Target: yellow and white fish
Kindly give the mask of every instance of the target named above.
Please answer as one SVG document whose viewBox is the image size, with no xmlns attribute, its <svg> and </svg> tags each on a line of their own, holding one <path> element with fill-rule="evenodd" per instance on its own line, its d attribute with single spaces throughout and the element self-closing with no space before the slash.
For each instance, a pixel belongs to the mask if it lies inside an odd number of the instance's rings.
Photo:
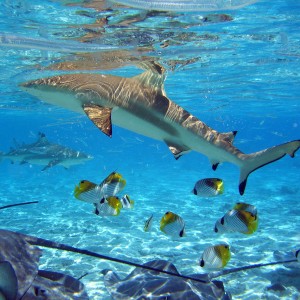
<svg viewBox="0 0 300 300">
<path fill-rule="evenodd" d="M 166 234 L 171 236 L 174 237 L 183 237 L 185 234 L 185 223 L 183 219 L 178 215 L 174 213 L 170 212 L 166 212 L 162 218 L 160 222 L 160 230 Z"/>
<path fill-rule="evenodd" d="M 102 193 L 100 185 L 98 185 L 94 183 L 87 180 L 81 180 L 78 185 L 75 186 L 74 193 L 75 198 L 82 201 L 90 203 L 94 203 L 99 202 L 102 198 L 103 193 Z"/>
<path fill-rule="evenodd" d="M 134 201 L 130 199 L 128 195 L 126 194 L 120 199 L 122 206 L 122 208 L 126 209 L 130 209 L 133 208 L 134 204 Z"/>
<path fill-rule="evenodd" d="M 144 230 L 145 232 L 149 232 L 151 229 L 154 217 L 153 213 L 145 222 L 144 226 Z"/>
<path fill-rule="evenodd" d="M 203 253 L 199 263 L 201 267 L 208 269 L 219 269 L 224 268 L 227 264 L 231 257 L 231 255 L 229 245 L 225 244 L 219 244 L 206 248 Z"/>
<path fill-rule="evenodd" d="M 123 179 L 121 174 L 113 172 L 103 180 L 100 184 L 96 184 L 87 180 L 81 180 L 79 184 L 75 186 L 74 193 L 75 198 L 85 202 L 92 203 L 98 203 L 102 198 L 111 196 L 115 196 L 118 192 L 122 191 L 126 184 L 126 181 Z"/>
<path fill-rule="evenodd" d="M 115 196 L 111 196 L 107 198 L 102 198 L 100 202 L 98 203 L 94 203 L 95 207 L 95 211 L 93 212 L 97 215 L 104 216 L 115 216 L 119 215 L 122 208 L 122 204 L 119 198 Z"/>
<path fill-rule="evenodd" d="M 218 178 L 206 178 L 201 180 L 197 181 L 192 191 L 192 193 L 198 196 L 203 197 L 211 197 L 219 195 L 223 193 L 224 191 L 224 185 L 222 180 Z"/>
<path fill-rule="evenodd" d="M 242 202 L 238 202 L 234 205 L 233 209 L 241 211 L 242 209 L 242 211 L 246 211 L 254 215 L 257 215 L 257 208 L 253 205 L 246 203 Z"/>
<path fill-rule="evenodd" d="M 100 184 L 104 197 L 113 196 L 114 196 L 119 192 L 123 190 L 126 184 L 126 180 L 123 178 L 121 174 L 116 172 L 113 172 Z"/>
<path fill-rule="evenodd" d="M 257 215 L 255 215 L 247 211 L 241 210 L 237 210 L 233 209 L 233 210 L 228 211 L 223 217 L 216 222 L 214 230 L 216 233 L 235 232 L 239 232 L 245 234 L 251 234 L 255 232 L 257 230 L 258 226 L 258 219 Z"/>
</svg>

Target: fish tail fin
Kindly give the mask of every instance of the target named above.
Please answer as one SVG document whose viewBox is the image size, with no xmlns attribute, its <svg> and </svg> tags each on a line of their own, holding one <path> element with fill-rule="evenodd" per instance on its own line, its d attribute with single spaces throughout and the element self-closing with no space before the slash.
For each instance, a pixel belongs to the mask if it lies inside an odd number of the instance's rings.
<svg viewBox="0 0 300 300">
<path fill-rule="evenodd" d="M 264 166 L 280 159 L 288 154 L 293 158 L 296 152 L 300 147 L 300 140 L 296 140 L 279 145 L 257 152 L 248 155 L 244 155 L 242 159 L 243 163 L 240 170 L 239 191 L 242 196 L 245 190 L 248 176 L 254 171 Z"/>
</svg>

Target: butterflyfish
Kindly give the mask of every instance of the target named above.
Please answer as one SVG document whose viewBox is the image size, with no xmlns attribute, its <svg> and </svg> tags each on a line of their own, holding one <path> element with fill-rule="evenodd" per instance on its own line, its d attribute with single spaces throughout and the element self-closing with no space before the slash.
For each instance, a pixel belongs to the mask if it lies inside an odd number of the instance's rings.
<svg viewBox="0 0 300 300">
<path fill-rule="evenodd" d="M 167 212 L 165 213 L 160 222 L 160 230 L 166 234 L 171 236 L 174 237 L 183 237 L 185 234 L 185 223 L 183 219 L 178 215 L 172 212 Z"/>
<path fill-rule="evenodd" d="M 122 208 L 126 209 L 130 209 L 133 208 L 134 205 L 134 201 L 131 199 L 130 198 L 126 193 L 120 200 L 122 205 Z"/>
<path fill-rule="evenodd" d="M 103 198 L 111 196 L 115 196 L 116 194 L 124 189 L 126 182 L 123 178 L 121 174 L 113 172 L 103 180 L 100 184 L 96 184 L 87 180 L 81 180 L 79 184 L 75 187 L 74 194 L 75 198 L 85 202 L 92 203 L 97 203 Z"/>
<path fill-rule="evenodd" d="M 121 174 L 116 172 L 112 172 L 108 177 L 104 179 L 102 183 L 100 184 L 103 195 L 103 197 L 112 196 L 114 196 L 119 192 L 123 190 L 126 184 L 126 180 L 123 178 Z"/>
<path fill-rule="evenodd" d="M 81 180 L 78 185 L 75 186 L 74 194 L 75 198 L 76 198 L 82 201 L 90 203 L 94 203 L 99 202 L 102 198 L 103 192 L 102 194 L 101 188 L 100 186 L 94 183 L 87 180 Z"/>
<path fill-rule="evenodd" d="M 251 234 L 255 232 L 257 230 L 258 226 L 258 219 L 257 215 L 255 215 L 247 211 L 241 210 L 237 210 L 233 209 L 233 210 L 228 211 L 223 217 L 216 222 L 215 226 L 214 231 L 218 233 L 233 232 L 239 232 L 245 234 Z"/>
<path fill-rule="evenodd" d="M 149 232 L 151 229 L 153 221 L 154 215 L 152 214 L 145 222 L 144 226 L 144 230 L 145 232 Z"/>
<path fill-rule="evenodd" d="M 192 193 L 198 196 L 203 197 L 211 197 L 219 195 L 223 193 L 224 191 L 224 185 L 222 180 L 218 178 L 206 178 L 198 181 L 196 183 L 192 191 Z"/>
<path fill-rule="evenodd" d="M 205 249 L 199 262 L 200 266 L 209 269 L 219 269 L 224 268 L 227 264 L 231 257 L 231 255 L 229 245 L 225 244 L 219 244 L 217 245 L 211 246 Z"/>
<path fill-rule="evenodd" d="M 241 211 L 241 210 L 246 211 L 254 215 L 257 215 L 257 208 L 253 205 L 246 203 L 242 202 L 238 202 L 234 205 L 233 209 Z"/>
<path fill-rule="evenodd" d="M 118 197 L 115 196 L 111 196 L 107 198 L 102 198 L 99 203 L 94 203 L 95 207 L 95 211 L 93 212 L 97 215 L 104 216 L 117 216 L 119 215 L 122 208 L 122 204 Z"/>
</svg>

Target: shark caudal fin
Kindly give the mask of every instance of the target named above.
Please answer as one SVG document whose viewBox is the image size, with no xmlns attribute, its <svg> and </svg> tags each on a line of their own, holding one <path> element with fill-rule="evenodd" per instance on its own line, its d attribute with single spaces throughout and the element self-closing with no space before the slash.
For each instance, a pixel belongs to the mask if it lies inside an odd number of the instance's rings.
<svg viewBox="0 0 300 300">
<path fill-rule="evenodd" d="M 294 158 L 295 153 L 300 147 L 300 140 L 293 141 L 276 146 L 257 152 L 245 156 L 243 160 L 243 164 L 241 167 L 240 172 L 239 191 L 242 196 L 245 190 L 246 185 L 249 174 L 258 169 L 283 157 L 287 154 Z"/>
</svg>

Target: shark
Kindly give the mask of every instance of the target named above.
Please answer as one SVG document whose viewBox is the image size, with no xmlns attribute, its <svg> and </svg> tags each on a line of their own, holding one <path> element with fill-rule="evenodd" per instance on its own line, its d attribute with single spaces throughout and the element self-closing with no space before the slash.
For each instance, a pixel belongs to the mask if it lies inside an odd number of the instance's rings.
<svg viewBox="0 0 300 300">
<path fill-rule="evenodd" d="M 11 148 L 8 153 L 0 153 L 0 159 L 9 159 L 13 163 L 17 162 L 21 164 L 29 163 L 31 164 L 44 165 L 43 171 L 47 169 L 56 165 L 60 165 L 66 168 L 68 168 L 73 165 L 80 164 L 92 159 L 92 156 L 86 154 L 82 152 L 74 150 L 58 144 L 53 143 L 49 141 L 44 133 L 39 133 L 38 138 L 35 143 L 18 145 L 17 144 L 16 148 Z"/>
<path fill-rule="evenodd" d="M 154 61 L 152 70 L 146 70 L 140 74 L 132 77 L 124 77 L 106 74 L 92 73 L 71 73 L 31 80 L 20 84 L 21 89 L 43 101 L 86 115 L 105 135 L 112 137 L 112 125 L 116 125 L 142 135 L 164 142 L 168 147 L 176 159 L 188 152 L 195 151 L 207 156 L 214 171 L 220 163 L 227 162 L 234 164 L 240 169 L 239 188 L 239 193 L 243 195 L 246 187 L 248 176 L 254 171 L 283 157 L 287 154 L 293 157 L 300 146 L 300 140 L 295 140 L 256 152 L 248 154 L 244 153 L 233 145 L 237 131 L 221 133 L 210 127 L 167 97 L 164 87 L 166 72 L 162 66 Z"/>
</svg>

